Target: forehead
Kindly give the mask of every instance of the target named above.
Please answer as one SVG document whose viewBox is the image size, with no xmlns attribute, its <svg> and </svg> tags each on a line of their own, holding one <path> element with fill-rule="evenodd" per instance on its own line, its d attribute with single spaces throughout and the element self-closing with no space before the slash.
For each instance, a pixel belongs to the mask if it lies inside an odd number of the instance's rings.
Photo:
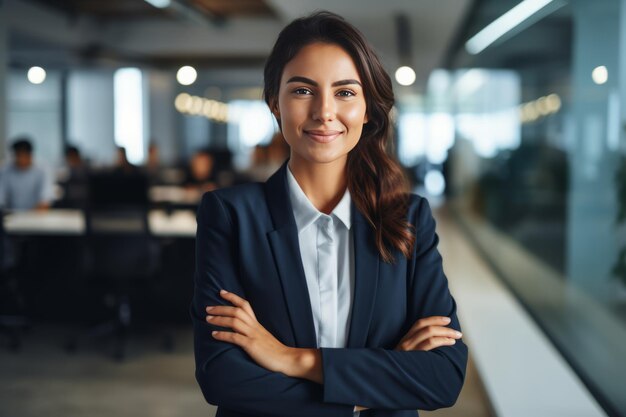
<svg viewBox="0 0 626 417">
<path fill-rule="evenodd" d="M 282 78 L 282 82 L 285 82 L 289 77 L 297 75 L 317 80 L 327 79 L 331 81 L 346 79 L 355 79 L 361 81 L 359 75 L 357 68 L 351 56 L 341 47 L 335 44 L 323 43 L 313 43 L 302 48 L 286 65 L 283 71 Z"/>
</svg>

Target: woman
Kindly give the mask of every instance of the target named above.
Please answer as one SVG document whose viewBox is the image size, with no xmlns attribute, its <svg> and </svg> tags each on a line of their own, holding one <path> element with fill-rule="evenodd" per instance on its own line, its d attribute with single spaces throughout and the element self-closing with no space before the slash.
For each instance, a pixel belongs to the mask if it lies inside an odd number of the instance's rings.
<svg viewBox="0 0 626 417">
<path fill-rule="evenodd" d="M 437 246 L 434 221 L 425 199 L 408 193 L 399 166 L 384 153 L 392 128 L 389 115 L 394 100 L 390 80 L 370 46 L 354 27 L 332 13 L 322 12 L 292 22 L 280 34 L 265 67 L 265 98 L 290 148 L 290 159 L 265 183 L 252 184 L 206 193 L 198 212 L 195 291 L 191 310 L 194 324 L 197 380 L 208 402 L 219 406 L 217 416 L 351 416 L 367 409 L 363 416 L 416 416 L 416 410 L 452 406 L 461 390 L 468 352 L 460 337 L 455 303 L 448 290 Z"/>
</svg>

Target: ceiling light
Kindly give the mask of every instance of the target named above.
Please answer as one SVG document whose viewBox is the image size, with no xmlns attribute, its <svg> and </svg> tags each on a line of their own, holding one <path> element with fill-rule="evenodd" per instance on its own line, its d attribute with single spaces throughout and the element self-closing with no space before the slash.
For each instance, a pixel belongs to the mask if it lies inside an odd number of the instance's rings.
<svg viewBox="0 0 626 417">
<path fill-rule="evenodd" d="M 465 46 L 468 53 L 475 55 L 479 53 L 499 39 L 507 33 L 522 23 L 554 1 L 555 0 L 524 0 L 507 12 L 498 18 L 478 33 L 468 40 Z"/>
<path fill-rule="evenodd" d="M 197 72 L 193 67 L 189 66 L 182 66 L 178 71 L 176 76 L 179 83 L 183 85 L 190 85 L 194 83 L 197 77 Z"/>
<path fill-rule="evenodd" d="M 535 107 L 540 115 L 542 116 L 546 116 L 551 113 L 549 105 L 546 97 L 541 97 L 535 101 Z"/>
<path fill-rule="evenodd" d="M 192 100 L 190 95 L 186 93 L 181 93 L 176 97 L 175 102 L 175 107 L 178 111 L 182 113 L 186 113 L 190 111 Z"/>
<path fill-rule="evenodd" d="M 166 8 L 170 6 L 171 4 L 171 0 L 144 0 L 148 3 L 157 8 Z"/>
<path fill-rule="evenodd" d="M 46 77 L 46 71 L 42 68 L 38 66 L 33 66 L 28 70 L 27 77 L 30 82 L 34 84 L 39 84 L 43 83 Z"/>
<path fill-rule="evenodd" d="M 599 85 L 605 84 L 608 80 L 608 70 L 606 66 L 597 66 L 592 72 L 592 78 L 594 82 L 595 83 Z"/>
<path fill-rule="evenodd" d="M 546 98 L 548 106 L 552 114 L 558 112 L 562 105 L 560 97 L 556 94 L 553 93 L 549 95 Z"/>
<path fill-rule="evenodd" d="M 416 79 L 416 75 L 414 71 L 411 67 L 406 66 L 402 66 L 397 69 L 395 73 L 395 77 L 397 82 L 401 85 L 405 86 L 409 86 L 413 84 Z"/>
<path fill-rule="evenodd" d="M 526 116 L 528 120 L 533 121 L 537 120 L 539 118 L 540 114 L 537 108 L 536 107 L 535 102 L 529 102 L 524 105 L 524 108 Z"/>
</svg>

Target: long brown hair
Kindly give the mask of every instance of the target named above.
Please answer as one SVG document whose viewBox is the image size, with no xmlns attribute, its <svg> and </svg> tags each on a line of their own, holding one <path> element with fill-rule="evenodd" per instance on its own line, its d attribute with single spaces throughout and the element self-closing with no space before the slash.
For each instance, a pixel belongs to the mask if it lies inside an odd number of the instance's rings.
<svg viewBox="0 0 626 417">
<path fill-rule="evenodd" d="M 322 11 L 293 21 L 281 31 L 265 65 L 264 76 L 264 99 L 272 110 L 277 105 L 280 83 L 284 67 L 303 47 L 316 42 L 335 44 L 343 48 L 353 59 L 363 83 L 368 117 L 368 123 L 364 125 L 360 141 L 348 154 L 347 169 L 348 187 L 357 208 L 375 230 L 377 248 L 384 262 L 395 262 L 390 245 L 409 259 L 415 243 L 415 237 L 406 218 L 408 202 L 408 184 L 400 166 L 386 151 L 393 132 L 390 113 L 394 103 L 394 97 L 390 78 L 372 48 L 358 30 L 339 16 L 330 12 Z"/>
</svg>

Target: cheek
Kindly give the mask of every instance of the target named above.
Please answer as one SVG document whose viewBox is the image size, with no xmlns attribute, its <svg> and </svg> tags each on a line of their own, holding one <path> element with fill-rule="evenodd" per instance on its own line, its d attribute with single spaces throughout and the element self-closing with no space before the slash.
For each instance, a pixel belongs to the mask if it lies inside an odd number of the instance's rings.
<svg viewBox="0 0 626 417">
<path fill-rule="evenodd" d="M 345 122 L 351 129 L 357 129 L 361 130 L 363 125 L 367 121 L 365 120 L 366 114 L 365 104 L 362 106 L 353 106 L 346 108 L 343 114 Z"/>
<path fill-rule="evenodd" d="M 293 129 L 305 121 L 306 121 L 309 113 L 305 102 L 304 101 L 300 102 L 287 102 L 283 103 L 280 107 L 280 113 L 281 123 L 284 129 Z"/>
</svg>

